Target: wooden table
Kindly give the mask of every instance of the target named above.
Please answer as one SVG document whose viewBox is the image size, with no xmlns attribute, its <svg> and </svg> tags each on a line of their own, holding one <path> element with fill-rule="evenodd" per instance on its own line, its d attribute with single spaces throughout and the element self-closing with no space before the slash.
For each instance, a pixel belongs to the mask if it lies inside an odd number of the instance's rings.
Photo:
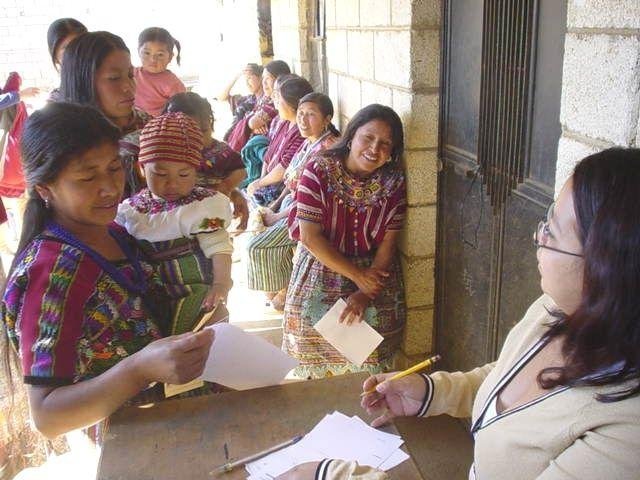
<svg viewBox="0 0 640 480">
<path fill-rule="evenodd" d="M 297 434 L 308 431 L 327 414 L 337 410 L 347 415 L 358 415 L 365 420 L 369 420 L 359 405 L 359 393 L 366 374 L 354 374 L 319 380 L 291 383 L 272 387 L 185 399 L 164 401 L 148 408 L 127 407 L 120 410 L 111 417 L 105 438 L 98 473 L 99 480 L 134 479 L 202 479 L 215 478 L 208 473 L 225 462 L 224 447 L 226 442 L 230 458 L 240 458 L 291 438 Z M 414 462 L 410 458 L 389 472 L 393 478 L 406 480 L 423 479 Z M 233 472 L 216 477 L 226 480 L 245 479 L 248 473 L 242 467 Z M 390 432 L 397 433 L 395 426 L 386 427 Z"/>
</svg>

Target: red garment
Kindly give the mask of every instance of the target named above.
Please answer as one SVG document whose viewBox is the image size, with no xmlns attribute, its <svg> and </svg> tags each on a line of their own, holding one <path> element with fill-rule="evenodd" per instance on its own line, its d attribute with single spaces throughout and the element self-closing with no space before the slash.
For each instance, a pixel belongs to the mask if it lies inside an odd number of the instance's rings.
<svg viewBox="0 0 640 480">
<path fill-rule="evenodd" d="M 1 198 L 0 200 L 0 224 L 4 223 L 8 218 L 3 204 Z"/>
<path fill-rule="evenodd" d="M 363 257 L 371 254 L 382 242 L 387 231 L 402 230 L 406 209 L 406 195 L 404 175 L 400 169 L 392 165 L 383 166 L 366 178 L 355 177 L 345 168 L 342 159 L 326 156 L 316 156 L 308 162 L 299 181 L 296 193 L 296 201 L 288 216 L 290 234 L 293 239 L 299 240 L 299 220 L 322 224 L 324 237 L 340 252 L 350 257 Z"/>
<path fill-rule="evenodd" d="M 280 119 L 278 123 L 273 131 L 273 135 L 270 134 L 270 142 L 263 158 L 263 175 L 269 173 L 279 164 L 286 170 L 293 157 L 302 145 L 305 139 L 301 136 L 296 123 Z"/>
<path fill-rule="evenodd" d="M 24 191 L 26 187 L 22 168 L 20 148 L 20 140 L 24 126 L 28 116 L 25 104 L 21 101 L 15 105 L 4 110 L 0 111 L 0 116 L 2 116 L 2 127 L 7 131 L 0 140 L 0 196 L 9 197 L 19 197 Z M 2 91 L 4 93 L 14 91 L 19 91 L 22 82 L 18 72 L 12 72 L 9 77 Z"/>
<path fill-rule="evenodd" d="M 151 73 L 144 71 L 142 67 L 136 67 L 134 70 L 134 76 L 136 84 L 135 106 L 153 116 L 160 115 L 168 99 L 178 93 L 186 92 L 186 88 L 182 81 L 174 74 L 168 70 L 158 73 Z"/>
<path fill-rule="evenodd" d="M 267 128 L 269 128 L 273 120 L 277 115 L 277 111 L 273 105 L 270 98 L 263 95 L 258 101 L 253 111 L 246 115 L 236 123 L 231 132 L 229 132 L 226 141 L 233 150 L 239 153 L 253 134 L 249 126 L 249 121 L 253 116 L 259 112 L 262 112 L 268 116 Z"/>
</svg>

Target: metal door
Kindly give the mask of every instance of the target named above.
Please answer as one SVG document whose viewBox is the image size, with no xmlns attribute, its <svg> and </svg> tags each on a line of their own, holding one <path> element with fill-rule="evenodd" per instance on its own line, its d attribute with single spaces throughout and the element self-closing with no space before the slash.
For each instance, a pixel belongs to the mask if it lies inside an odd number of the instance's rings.
<svg viewBox="0 0 640 480">
<path fill-rule="evenodd" d="M 559 119 L 564 38 L 566 29 L 566 1 L 552 0 L 444 0 L 443 5 L 443 53 L 439 157 L 443 167 L 438 180 L 438 225 L 436 267 L 436 347 L 443 355 L 445 369 L 469 369 L 495 359 L 508 331 L 521 318 L 529 304 L 541 293 L 532 238 L 533 230 L 553 198 L 557 147 L 561 131 Z"/>
</svg>

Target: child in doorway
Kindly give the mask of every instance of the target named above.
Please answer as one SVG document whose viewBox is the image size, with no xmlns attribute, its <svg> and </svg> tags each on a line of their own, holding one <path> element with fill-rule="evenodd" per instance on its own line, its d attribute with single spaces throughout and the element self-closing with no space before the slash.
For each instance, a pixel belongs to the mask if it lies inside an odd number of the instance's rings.
<svg viewBox="0 0 640 480">
<path fill-rule="evenodd" d="M 149 121 L 141 133 L 139 160 L 148 186 L 119 205 L 116 222 L 125 227 L 130 234 L 139 240 L 144 251 L 159 267 L 159 272 L 173 306 L 170 334 L 178 334 L 191 330 L 204 313 L 218 306 L 213 321 L 223 318 L 227 313 L 224 304 L 232 283 L 230 274 L 232 246 L 227 230 L 231 217 L 228 197 L 220 193 L 196 186 L 197 172 L 202 160 L 202 134 L 196 122 L 183 113 L 167 113 Z"/>
<path fill-rule="evenodd" d="M 134 74 L 136 85 L 135 106 L 153 116 L 160 115 L 167 100 L 175 94 L 187 91 L 181 80 L 167 68 L 173 57 L 174 46 L 177 51 L 176 60 L 180 66 L 180 44 L 166 29 L 158 27 L 152 27 L 144 30 L 140 33 L 138 40 L 138 51 L 142 66 L 134 68 Z"/>
</svg>

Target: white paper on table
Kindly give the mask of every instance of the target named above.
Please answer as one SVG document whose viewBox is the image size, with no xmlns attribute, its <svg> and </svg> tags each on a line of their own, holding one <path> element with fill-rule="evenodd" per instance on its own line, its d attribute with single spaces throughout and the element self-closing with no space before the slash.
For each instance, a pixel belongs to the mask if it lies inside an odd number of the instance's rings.
<svg viewBox="0 0 640 480">
<path fill-rule="evenodd" d="M 400 449 L 397 449 L 381 464 L 378 467 L 379 470 L 387 471 L 391 469 L 410 458 L 410 457 L 407 453 Z"/>
<path fill-rule="evenodd" d="M 247 333 L 235 326 L 225 323 L 219 323 L 205 328 L 212 328 L 215 332 L 215 337 L 201 379 L 223 385 L 238 390 L 243 390 L 279 384 L 291 369 L 298 365 L 298 361 L 287 355 L 273 345 L 258 336 Z"/>
<path fill-rule="evenodd" d="M 338 299 L 328 312 L 313 327 L 335 348 L 351 362 L 359 366 L 361 366 L 378 345 L 383 341 L 383 337 L 374 329 L 370 325 L 363 321 L 349 325 L 345 323 L 339 323 L 338 319 L 347 305 L 343 299 Z"/>
<path fill-rule="evenodd" d="M 407 459 L 408 455 L 399 448 L 403 442 L 402 437 L 374 429 L 357 417 L 349 417 L 339 412 L 335 412 L 325 416 L 304 438 L 295 444 L 246 465 L 246 469 L 251 479 L 260 480 L 275 477 L 302 463 L 329 458 L 356 461 L 361 465 L 368 465 L 375 468 L 387 470 Z"/>
</svg>

